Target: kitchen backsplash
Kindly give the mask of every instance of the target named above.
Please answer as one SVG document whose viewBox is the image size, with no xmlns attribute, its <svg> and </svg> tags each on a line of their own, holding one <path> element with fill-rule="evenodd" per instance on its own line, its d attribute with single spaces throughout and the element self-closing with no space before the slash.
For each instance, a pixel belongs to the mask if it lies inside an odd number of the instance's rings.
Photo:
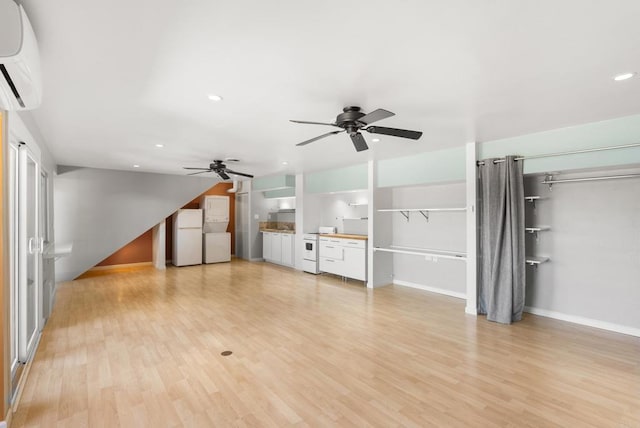
<svg viewBox="0 0 640 428">
<path fill-rule="evenodd" d="M 259 230 L 269 229 L 286 230 L 290 230 L 295 231 L 295 222 L 267 221 L 269 222 L 259 222 Z"/>
</svg>

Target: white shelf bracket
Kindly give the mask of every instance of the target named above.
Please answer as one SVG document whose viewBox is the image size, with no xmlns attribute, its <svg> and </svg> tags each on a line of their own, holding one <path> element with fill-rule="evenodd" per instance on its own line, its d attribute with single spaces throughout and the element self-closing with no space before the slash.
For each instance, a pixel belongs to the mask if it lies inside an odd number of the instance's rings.
<svg viewBox="0 0 640 428">
<path fill-rule="evenodd" d="M 428 223 L 429 219 L 429 211 L 424 211 L 420 210 L 419 212 L 421 213 Z"/>
<path fill-rule="evenodd" d="M 545 181 L 551 181 L 553 180 L 553 176 L 551 175 L 546 175 L 545 177 Z M 553 183 L 548 183 L 548 186 L 550 193 L 552 190 Z"/>
<path fill-rule="evenodd" d="M 409 221 L 409 211 L 399 211 L 405 218 L 408 223 Z"/>
</svg>

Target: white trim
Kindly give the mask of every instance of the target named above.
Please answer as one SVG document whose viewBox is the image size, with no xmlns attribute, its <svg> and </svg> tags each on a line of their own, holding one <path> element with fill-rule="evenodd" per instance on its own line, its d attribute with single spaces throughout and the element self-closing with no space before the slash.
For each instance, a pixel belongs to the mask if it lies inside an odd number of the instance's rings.
<svg viewBox="0 0 640 428">
<path fill-rule="evenodd" d="M 462 299 L 466 299 L 465 293 L 453 291 L 441 288 L 439 288 L 411 282 L 394 279 L 392 284 L 418 289 L 457 298 Z"/>
<path fill-rule="evenodd" d="M 573 315 L 533 307 L 525 306 L 524 311 L 536 315 L 555 319 L 605 330 L 624 334 L 633 336 L 640 337 L 640 328 L 631 327 L 599 320 Z"/>
<path fill-rule="evenodd" d="M 466 144 L 465 166 L 466 180 L 466 205 L 468 208 L 466 212 L 466 292 L 467 304 L 464 311 L 468 314 L 477 315 L 477 273 L 478 253 L 477 242 L 478 236 L 477 198 L 477 165 L 476 167 L 478 146 L 474 141 Z"/>
<path fill-rule="evenodd" d="M 125 268 L 129 268 L 146 267 L 144 266 L 152 267 L 154 262 L 150 261 L 148 262 L 142 262 L 123 264 L 110 265 L 100 266 L 94 266 L 86 272 L 101 271 L 119 269 Z"/>
</svg>

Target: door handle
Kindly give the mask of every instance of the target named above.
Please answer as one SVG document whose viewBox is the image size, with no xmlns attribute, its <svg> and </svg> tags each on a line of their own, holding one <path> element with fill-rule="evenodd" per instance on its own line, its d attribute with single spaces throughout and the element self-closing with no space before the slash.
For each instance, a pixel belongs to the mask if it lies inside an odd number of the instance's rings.
<svg viewBox="0 0 640 428">
<path fill-rule="evenodd" d="M 33 247 L 34 239 L 32 236 L 28 241 L 28 250 L 29 254 L 34 254 L 35 251 Z"/>
<path fill-rule="evenodd" d="M 39 241 L 39 252 L 42 253 L 44 252 L 44 237 L 41 237 Z"/>
</svg>

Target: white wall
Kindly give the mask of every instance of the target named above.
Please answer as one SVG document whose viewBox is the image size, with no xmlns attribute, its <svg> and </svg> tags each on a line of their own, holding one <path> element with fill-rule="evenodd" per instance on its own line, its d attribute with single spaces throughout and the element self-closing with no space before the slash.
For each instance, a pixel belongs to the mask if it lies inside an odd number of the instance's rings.
<svg viewBox="0 0 640 428">
<path fill-rule="evenodd" d="M 324 194 L 320 195 L 320 201 L 322 209 L 320 211 L 320 226 L 333 226 L 337 228 L 338 233 L 360 234 L 367 235 L 367 220 L 353 220 L 353 218 L 360 218 L 368 216 L 368 210 L 367 205 L 359 206 L 349 206 L 350 203 L 359 203 L 368 202 L 366 189 L 363 191 L 349 192 L 330 194 Z"/>
<path fill-rule="evenodd" d="M 527 203 L 526 220 L 527 226 L 540 225 L 552 226 L 550 231 L 540 233 L 538 240 L 533 236 L 527 236 L 527 254 L 549 256 L 552 260 L 535 268 L 527 267 L 527 282 L 526 305 L 535 309 L 576 317 L 635 328 L 637 335 L 640 331 L 640 178 L 556 184 L 551 191 L 541 183 L 543 176 L 526 177 L 525 186 L 527 195 L 537 194 L 545 198 L 536 203 L 536 208 Z M 558 179 L 575 177 L 616 175 L 635 172 L 639 173 L 640 169 L 630 170 L 602 170 L 594 172 L 557 175 Z"/>
<path fill-rule="evenodd" d="M 410 221 L 406 220 L 404 216 L 397 212 L 381 213 L 392 217 L 393 245 L 466 252 L 466 219 L 465 212 L 430 212 L 428 221 L 418 212 L 410 213 Z M 466 268 L 464 261 L 440 259 L 436 262 L 426 260 L 420 256 L 400 254 L 394 254 L 393 270 L 394 274 L 394 281 L 426 286 L 462 295 L 466 293 Z M 393 208 L 448 208 L 466 206 L 466 183 L 459 183 L 412 187 L 393 188 Z"/>
<path fill-rule="evenodd" d="M 157 224 L 197 196 L 216 184 L 219 180 L 209 178 L 84 168 L 61 167 L 54 181 L 55 202 L 54 207 L 56 238 L 57 243 L 73 243 L 72 255 L 59 259 L 56 263 L 56 281 L 71 280 Z"/>
</svg>

